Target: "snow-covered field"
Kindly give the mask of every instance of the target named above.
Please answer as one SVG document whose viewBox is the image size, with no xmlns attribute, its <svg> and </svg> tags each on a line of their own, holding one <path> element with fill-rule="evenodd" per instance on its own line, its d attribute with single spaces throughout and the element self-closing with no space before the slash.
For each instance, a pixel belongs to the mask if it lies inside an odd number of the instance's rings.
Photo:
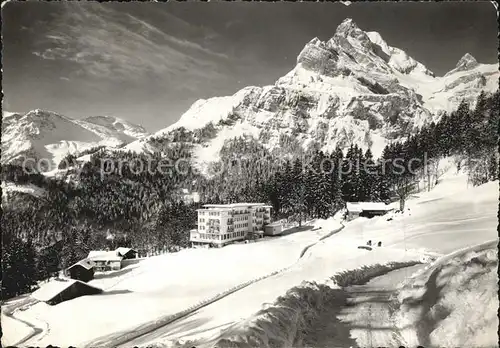
<svg viewBox="0 0 500 348">
<path fill-rule="evenodd" d="M 173 314 L 198 303 L 234 286 L 260 277 L 288 266 L 297 261 L 303 249 L 331 231 L 326 228 L 310 230 L 325 223 L 332 229 L 340 227 L 339 218 L 313 223 L 301 231 L 279 237 L 248 244 L 236 244 L 227 246 L 221 249 L 188 249 L 175 253 L 155 256 L 110 274 L 97 274 L 96 279 L 88 283 L 106 290 L 102 295 L 88 296 L 82 297 L 53 306 L 41 302 L 22 312 L 16 312 L 16 317 L 28 321 L 42 322 L 50 327 L 50 331 L 27 342 L 27 344 L 45 345 L 56 344 L 61 346 L 81 343 L 93 338 L 119 331 L 129 329 L 140 324 L 166 315 Z M 78 322 L 78 325 L 67 325 L 72 322 Z"/>
<path fill-rule="evenodd" d="M 219 249 L 190 249 L 175 253 L 150 258 L 113 274 L 98 277 L 90 283 L 106 290 L 102 295 L 86 296 L 52 306 L 40 302 L 24 311 L 15 313 L 16 317 L 31 323 L 45 323 L 49 329 L 27 341 L 31 345 L 81 345 L 96 338 L 127 330 L 132 330 L 139 325 L 185 309 L 241 283 L 261 277 L 274 271 L 286 268 L 283 272 L 257 282 L 222 299 L 176 322 L 130 342 L 126 346 L 156 343 L 165 344 L 180 340 L 210 339 L 218 336 L 222 330 L 230 326 L 242 328 L 252 322 L 254 314 L 293 287 L 305 281 L 323 281 L 340 271 L 359 268 L 363 265 L 422 259 L 423 255 L 445 255 L 455 250 L 496 238 L 498 190 L 498 181 L 474 188 L 468 187 L 465 175 L 450 170 L 432 191 L 420 194 L 407 202 L 408 210 L 403 213 L 371 219 L 360 218 L 347 224 L 343 230 L 320 241 L 321 237 L 340 226 L 337 219 L 318 222 L 323 227 L 318 230 L 308 230 L 254 243 L 232 245 Z M 356 248 L 370 240 L 383 242 L 383 246 L 369 251 Z M 298 258 L 304 248 L 313 244 L 303 256 Z"/>
<path fill-rule="evenodd" d="M 457 175 L 451 170 L 441 178 L 442 183 L 433 190 L 409 201 L 407 205 L 410 209 L 401 215 L 395 214 L 372 219 L 357 219 L 350 223 L 340 232 L 328 238 L 309 249 L 305 256 L 294 266 L 282 273 L 254 284 L 223 299 L 183 319 L 145 336 L 127 343 L 129 345 L 148 345 L 156 343 L 168 345 L 172 343 L 195 340 L 210 341 L 218 337 L 221 331 L 229 328 L 240 331 L 257 319 L 253 314 L 273 303 L 276 298 L 285 294 L 287 290 L 306 281 L 323 282 L 339 271 L 359 268 L 363 265 L 422 259 L 422 255 L 443 255 L 455 250 L 496 238 L 498 182 L 494 182 L 475 188 L 468 189 L 466 175 Z M 356 249 L 358 245 L 364 245 L 370 238 L 374 242 L 383 240 L 383 247 L 369 251 Z"/>
<path fill-rule="evenodd" d="M 2 338 L 2 345 L 7 346 L 15 345 L 17 343 L 35 333 L 35 330 L 26 322 L 24 322 L 12 317 L 14 312 L 22 308 L 26 305 L 36 301 L 28 296 L 20 296 L 18 299 L 12 300 L 7 304 L 2 304 L 2 316 L 1 318 L 3 335 Z"/>
</svg>

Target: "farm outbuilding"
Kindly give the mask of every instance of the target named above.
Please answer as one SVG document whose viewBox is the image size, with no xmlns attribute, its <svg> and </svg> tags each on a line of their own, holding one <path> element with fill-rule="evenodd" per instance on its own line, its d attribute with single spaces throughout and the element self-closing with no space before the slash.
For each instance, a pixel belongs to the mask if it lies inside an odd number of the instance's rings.
<svg viewBox="0 0 500 348">
<path fill-rule="evenodd" d="M 92 263 L 88 259 L 84 259 L 72 265 L 66 269 L 66 274 L 72 279 L 79 280 L 84 282 L 88 282 L 94 278 L 94 268 Z"/>
<path fill-rule="evenodd" d="M 386 204 L 382 202 L 349 202 L 345 204 L 347 209 L 346 217 L 348 221 L 352 220 L 358 217 L 364 217 L 371 218 L 375 216 L 385 215 L 388 211 L 394 210 L 391 206 Z"/>
<path fill-rule="evenodd" d="M 117 255 L 122 257 L 124 259 L 122 260 L 128 259 L 132 259 L 137 258 L 138 253 L 139 252 L 131 248 L 121 247 L 120 247 L 116 249 L 116 251 Z"/>
<path fill-rule="evenodd" d="M 55 280 L 43 285 L 41 288 L 32 293 L 32 297 L 40 301 L 46 302 L 47 304 L 56 305 L 64 301 L 70 300 L 78 297 L 102 293 L 102 289 L 92 286 L 78 280 L 71 279 L 73 280 Z"/>
<path fill-rule="evenodd" d="M 280 222 L 274 222 L 264 226 L 264 234 L 266 235 L 270 235 L 272 236 L 281 234 L 283 231 L 283 224 Z"/>
</svg>

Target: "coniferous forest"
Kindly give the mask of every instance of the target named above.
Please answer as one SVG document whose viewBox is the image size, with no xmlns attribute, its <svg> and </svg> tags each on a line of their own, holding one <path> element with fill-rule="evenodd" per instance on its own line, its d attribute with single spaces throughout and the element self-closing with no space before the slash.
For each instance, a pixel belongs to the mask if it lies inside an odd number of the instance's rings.
<svg viewBox="0 0 500 348">
<path fill-rule="evenodd" d="M 438 122 L 427 124 L 402 140 L 388 144 L 380 158 L 374 158 L 370 150 L 363 151 L 355 145 L 328 153 L 317 151 L 298 151 L 292 139 L 284 139 L 279 151 L 268 151 L 256 139 L 238 138 L 225 144 L 220 155 L 223 166 L 216 176 L 203 176 L 189 162 L 192 141 L 213 131 L 208 128 L 194 135 L 176 133 L 172 138 L 156 140 L 163 145 L 164 152 L 148 156 L 124 152 L 108 152 L 100 148 L 80 168 L 75 168 L 75 157 L 68 157 L 58 168 L 70 168 L 64 178 L 53 179 L 33 171 L 29 173 L 17 165 L 2 165 L 2 181 L 23 185 L 34 185 L 46 193 L 40 197 L 20 192 L 4 193 L 2 200 L 3 268 L 2 291 L 5 298 L 30 291 L 37 281 L 45 279 L 86 256 L 90 250 L 130 246 L 148 254 L 173 251 L 188 246 L 189 230 L 196 227 L 196 209 L 207 203 L 264 202 L 272 205 L 275 219 L 287 219 L 301 222 L 313 218 L 326 218 L 343 209 L 347 201 L 380 201 L 399 200 L 402 207 L 410 194 L 416 190 L 430 189 L 439 179 L 438 159 L 452 156 L 468 174 L 471 186 L 498 179 L 499 95 L 497 91 L 494 95 L 480 94 L 474 108 L 463 102 L 453 113 L 442 115 Z M 172 161 L 185 158 L 183 170 L 158 170 L 165 156 Z M 194 203 L 183 200 L 183 190 L 200 193 L 201 201 Z M 149 164 L 149 170 L 137 170 L 141 161 Z"/>
</svg>

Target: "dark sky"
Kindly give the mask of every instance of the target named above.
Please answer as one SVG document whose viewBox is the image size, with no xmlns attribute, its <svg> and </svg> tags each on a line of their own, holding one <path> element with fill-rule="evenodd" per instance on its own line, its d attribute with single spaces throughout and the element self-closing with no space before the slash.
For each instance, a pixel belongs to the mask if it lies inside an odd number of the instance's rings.
<svg viewBox="0 0 500 348">
<path fill-rule="evenodd" d="M 2 10 L 4 110 L 22 112 L 37 108 L 52 110 L 76 118 L 94 115 L 112 115 L 140 124 L 152 131 L 171 125 L 196 99 L 232 94 L 244 86 L 271 84 L 294 67 L 297 55 L 306 43 L 316 36 L 323 40 L 329 39 L 344 18 L 352 18 L 362 30 L 379 32 L 389 45 L 400 48 L 425 65 L 437 75 L 442 75 L 453 68 L 459 59 L 468 51 L 481 63 L 497 63 L 497 25 L 495 9 L 490 2 L 413 2 L 409 3 L 361 2 L 348 6 L 338 3 L 304 3 L 194 2 L 142 3 L 29 2 L 7 4 Z"/>
</svg>

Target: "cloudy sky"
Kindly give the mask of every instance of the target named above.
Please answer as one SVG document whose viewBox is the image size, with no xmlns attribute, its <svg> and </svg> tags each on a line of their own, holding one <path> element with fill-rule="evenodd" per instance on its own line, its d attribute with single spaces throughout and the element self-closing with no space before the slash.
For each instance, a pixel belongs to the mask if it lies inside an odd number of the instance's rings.
<svg viewBox="0 0 500 348">
<path fill-rule="evenodd" d="M 378 31 L 389 44 L 400 48 L 425 65 L 437 75 L 442 75 L 453 68 L 459 59 L 468 51 L 481 63 L 497 63 L 497 25 L 495 8 L 488 2 L 414 2 L 410 3 L 362 2 L 346 6 L 339 3 L 307 3 L 189 2 L 149 3 L 16 2 L 5 5 L 2 11 L 4 111 L 24 112 L 36 108 L 51 110 L 76 118 L 94 115 L 112 115 L 140 124 L 152 132 L 170 125 L 197 99 L 232 94 L 244 86 L 270 84 L 293 68 L 298 54 L 305 44 L 316 36 L 323 40 L 330 38 L 339 24 L 347 17 L 352 18 L 363 31 Z"/>
</svg>

